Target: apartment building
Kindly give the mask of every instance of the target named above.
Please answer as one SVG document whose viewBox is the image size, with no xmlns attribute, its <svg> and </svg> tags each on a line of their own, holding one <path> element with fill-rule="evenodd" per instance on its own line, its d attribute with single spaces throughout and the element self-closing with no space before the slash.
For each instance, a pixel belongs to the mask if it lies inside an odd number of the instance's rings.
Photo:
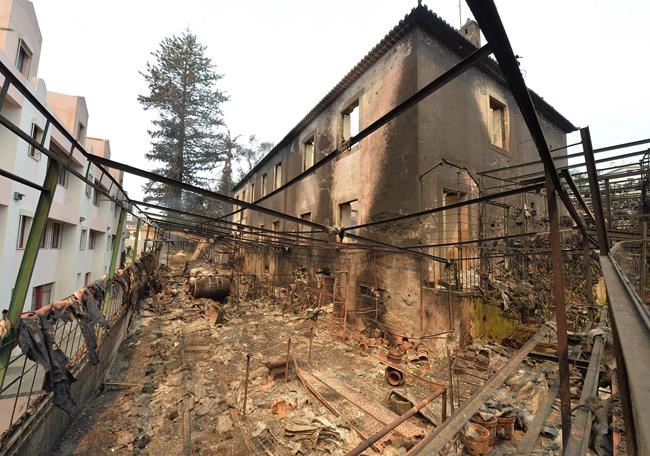
<svg viewBox="0 0 650 456">
<path fill-rule="evenodd" d="M 31 292 L 25 303 L 24 310 L 35 309 L 53 300 L 65 297 L 81 286 L 99 278 L 108 271 L 111 254 L 110 249 L 114 236 L 122 236 L 117 230 L 119 211 L 112 202 L 62 168 L 30 286 Z M 109 140 L 87 137 L 89 113 L 84 98 L 48 91 L 38 72 L 42 38 L 33 4 L 26 0 L 0 0 L 0 58 L 5 65 L 15 68 L 15 72 L 41 103 L 45 104 L 70 133 L 91 153 L 107 157 L 111 154 Z M 0 301 L 8 306 L 40 193 L 35 189 L 0 176 Z M 44 118 L 18 93 L 11 88 L 2 106 L 2 113 L 54 153 L 65 155 L 71 150 L 71 143 L 56 129 L 48 130 Z M 4 127 L 0 127 L 0 168 L 38 184 L 42 184 L 46 173 L 48 158 Z M 71 166 L 80 173 L 94 175 L 94 170 L 79 152 L 72 153 Z M 122 175 L 116 172 L 112 176 L 121 183 Z M 106 186 L 105 180 L 98 184 Z"/>
<path fill-rule="evenodd" d="M 535 160 L 538 156 L 519 109 L 496 62 L 488 58 L 471 69 L 306 177 L 264 201 L 263 206 L 332 227 L 347 227 L 437 207 L 477 197 L 489 187 L 479 179 L 478 171 Z M 423 5 L 419 5 L 392 29 L 232 190 L 236 198 L 251 202 L 261 198 L 312 166 L 353 136 L 480 47 L 480 32 L 476 23 L 469 21 L 458 31 Z M 450 265 L 421 258 L 346 250 L 304 253 L 300 246 L 292 248 L 266 248 L 245 257 L 246 273 L 269 273 L 282 282 L 298 266 L 339 276 L 339 293 L 346 294 L 349 310 L 359 311 L 376 306 L 377 288 L 382 290 L 381 306 L 371 315 L 411 333 L 444 331 L 448 285 L 442 279 Z M 419 251 L 453 260 L 471 257 L 470 248 L 456 246 L 459 241 L 478 238 L 479 213 L 467 207 L 400 222 L 354 230 L 354 233 L 399 246 L 443 245 Z M 483 219 L 488 230 L 494 227 L 511 234 L 524 229 L 526 223 L 543 223 L 544 198 L 526 193 L 510 198 L 510 204 L 491 207 Z M 540 96 L 532 93 L 550 149 L 566 146 L 566 134 L 576 128 Z M 236 214 L 233 221 L 281 232 L 300 232 L 298 224 L 248 210 Z M 479 276 L 478 263 L 460 265 L 466 284 Z M 540 209 L 535 221 L 517 221 L 531 207 Z M 336 234 L 312 234 L 313 237 L 336 241 Z M 356 242 L 345 238 L 341 242 Z"/>
</svg>

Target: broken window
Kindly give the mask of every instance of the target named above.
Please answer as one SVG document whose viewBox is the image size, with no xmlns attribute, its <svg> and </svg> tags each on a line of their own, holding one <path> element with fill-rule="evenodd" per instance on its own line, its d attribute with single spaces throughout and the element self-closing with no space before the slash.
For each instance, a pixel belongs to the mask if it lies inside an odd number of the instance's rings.
<svg viewBox="0 0 650 456">
<path fill-rule="evenodd" d="M 31 138 L 38 143 L 42 143 L 43 135 L 43 131 L 37 124 L 32 124 L 31 133 Z M 40 160 L 41 153 L 34 145 L 30 144 L 28 152 L 28 155 L 36 160 Z"/>
<path fill-rule="evenodd" d="M 261 196 L 265 196 L 267 192 L 267 175 L 265 172 L 262 176 L 261 181 Z"/>
<path fill-rule="evenodd" d="M 351 137 L 355 136 L 359 133 L 360 129 L 360 114 L 359 103 L 357 99 L 355 102 L 342 112 L 342 136 L 344 141 L 348 141 Z"/>
<path fill-rule="evenodd" d="M 506 106 L 502 103 L 491 96 L 489 99 L 490 106 L 489 115 L 489 131 L 491 144 L 503 149 L 507 149 L 507 141 Z"/>
<path fill-rule="evenodd" d="M 83 229 L 81 230 L 80 241 L 80 250 L 85 250 L 87 245 L 87 241 L 88 231 L 87 229 Z"/>
<path fill-rule="evenodd" d="M 278 221 L 274 221 L 272 224 L 272 229 L 274 232 L 278 232 L 280 229 L 280 222 Z"/>
<path fill-rule="evenodd" d="M 49 304 L 52 300 L 52 294 L 53 290 L 54 282 L 42 285 L 33 288 L 32 301 L 32 311 L 38 310 L 45 305 Z"/>
<path fill-rule="evenodd" d="M 339 216 L 340 226 L 344 227 L 348 227 L 353 226 L 358 224 L 358 200 L 353 200 L 339 205 Z"/>
<path fill-rule="evenodd" d="M 259 225 L 260 231 L 258 236 L 258 240 L 264 240 L 263 233 L 263 231 L 265 227 L 264 223 Z"/>
<path fill-rule="evenodd" d="M 275 189 L 279 188 L 282 184 L 282 164 L 281 162 L 277 164 L 276 164 L 274 168 L 274 189 Z"/>
<path fill-rule="evenodd" d="M 86 286 L 90 284 L 91 280 L 91 274 L 90 272 L 86 272 L 84 278 L 84 286 Z"/>
<path fill-rule="evenodd" d="M 29 76 L 30 67 L 33 54 L 25 42 L 20 38 L 16 61 L 16 67 L 27 79 Z"/>
<path fill-rule="evenodd" d="M 302 154 L 302 171 L 309 169 L 314 163 L 314 138 L 313 136 L 304 142 L 303 141 Z"/>
<path fill-rule="evenodd" d="M 31 227 L 32 222 L 32 218 L 25 215 L 21 215 L 19 219 L 19 223 L 17 245 L 17 249 L 24 249 L 26 244 L 27 240 Z"/>
<path fill-rule="evenodd" d="M 251 202 L 252 203 L 255 199 L 255 184 L 253 181 L 250 186 L 250 193 L 249 202 Z"/>
</svg>

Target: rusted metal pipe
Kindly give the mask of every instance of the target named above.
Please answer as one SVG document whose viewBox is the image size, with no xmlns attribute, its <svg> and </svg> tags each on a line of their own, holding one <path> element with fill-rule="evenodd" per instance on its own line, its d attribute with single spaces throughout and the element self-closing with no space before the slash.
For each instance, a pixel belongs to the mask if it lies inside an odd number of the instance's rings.
<svg viewBox="0 0 650 456">
<path fill-rule="evenodd" d="M 485 402 L 518 366 L 533 348 L 547 336 L 551 329 L 549 325 L 543 325 L 510 359 L 502 368 L 498 371 L 469 399 L 456 409 L 455 413 L 433 431 L 408 452 L 408 455 L 424 454 L 429 455 L 437 455 L 442 449 L 457 433 L 469 419 Z"/>
<path fill-rule="evenodd" d="M 605 343 L 605 333 L 595 336 L 591 352 L 589 367 L 585 376 L 579 402 L 580 407 L 576 410 L 574 423 L 568 444 L 564 453 L 566 456 L 581 455 L 586 454 L 592 427 L 592 414 L 591 410 L 587 405 L 587 401 L 597 396 L 599 381 L 600 366 Z M 598 328 L 604 331 L 607 326 L 607 308 L 604 306 Z"/>
<path fill-rule="evenodd" d="M 288 339 L 287 352 L 285 368 L 285 385 L 288 381 L 289 364 L 290 358 L 291 342 L 291 338 Z"/>
<path fill-rule="evenodd" d="M 244 389 L 244 396 L 243 409 L 242 413 L 244 420 L 246 417 L 247 402 L 248 392 L 249 377 L 250 369 L 251 355 L 247 353 L 246 359 L 247 357 L 246 365 L 245 382 Z"/>
<path fill-rule="evenodd" d="M 591 265 L 591 250 L 588 239 L 585 237 L 583 242 L 584 254 L 585 282 L 585 290 L 586 300 L 588 307 L 588 314 L 591 320 L 593 320 L 595 313 L 592 272 Z"/>
<path fill-rule="evenodd" d="M 313 341 L 313 336 L 314 332 L 313 323 L 310 329 L 309 349 L 308 354 L 308 364 L 311 364 L 312 347 Z"/>
<path fill-rule="evenodd" d="M 552 294 L 557 327 L 558 354 L 560 387 L 562 434 L 563 447 L 566 451 L 571 431 L 571 400 L 568 355 L 567 324 L 563 267 L 559 226 L 559 216 L 556 195 L 557 190 L 548 172 L 546 181 L 547 189 L 547 200 L 549 224 L 552 271 Z"/>
<path fill-rule="evenodd" d="M 418 403 L 406 412 L 391 422 L 388 423 L 373 435 L 346 454 L 346 456 L 357 456 L 370 447 L 409 418 L 413 416 L 435 399 L 440 396 L 446 393 L 446 389 L 442 388 L 434 392 Z"/>
<path fill-rule="evenodd" d="M 447 400 L 448 396 L 447 391 L 446 389 L 442 395 L 441 412 L 441 419 L 442 417 L 441 423 L 445 421 L 447 418 Z"/>
</svg>

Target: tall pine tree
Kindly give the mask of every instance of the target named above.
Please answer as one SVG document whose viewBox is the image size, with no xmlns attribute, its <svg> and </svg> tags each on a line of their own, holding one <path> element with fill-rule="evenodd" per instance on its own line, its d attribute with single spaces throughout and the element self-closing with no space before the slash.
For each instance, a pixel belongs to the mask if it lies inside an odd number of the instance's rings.
<svg viewBox="0 0 650 456">
<path fill-rule="evenodd" d="M 150 132 L 152 149 L 146 154 L 146 158 L 161 164 L 154 172 L 182 182 L 204 187 L 208 181 L 205 171 L 213 169 L 216 161 L 222 160 L 216 144 L 219 138 L 218 129 L 224 124 L 220 105 L 229 98 L 215 85 L 223 75 L 217 73 L 211 61 L 206 55 L 206 47 L 197 41 L 197 36 L 188 30 L 180 34 L 163 39 L 156 51 L 152 53 L 154 63 L 147 62 L 146 70 L 141 73 L 148 85 L 149 94 L 137 96 L 145 110 L 154 110 L 159 117 L 152 122 L 154 127 Z M 148 182 L 144 187 L 145 199 L 174 208 L 186 210 L 195 210 L 205 207 L 200 197 L 157 182 Z"/>
</svg>

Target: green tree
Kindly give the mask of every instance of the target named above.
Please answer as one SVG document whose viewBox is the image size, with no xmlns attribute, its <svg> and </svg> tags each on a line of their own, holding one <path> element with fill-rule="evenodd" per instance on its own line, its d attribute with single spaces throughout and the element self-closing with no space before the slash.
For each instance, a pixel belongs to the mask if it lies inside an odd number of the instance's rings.
<svg viewBox="0 0 650 456">
<path fill-rule="evenodd" d="M 245 143 L 241 140 L 242 135 L 233 135 L 229 128 L 225 128 L 224 132 L 220 135 L 216 143 L 217 155 L 217 160 L 223 163 L 219 177 L 216 179 L 214 187 L 217 192 L 232 196 L 232 189 L 236 183 L 235 179 L 241 180 L 246 173 L 251 170 L 254 165 L 260 158 L 268 153 L 273 147 L 273 143 L 258 140 L 255 135 L 250 135 Z M 228 203 L 215 202 L 210 202 L 206 208 L 213 216 L 219 216 L 231 212 L 234 208 Z"/>
<path fill-rule="evenodd" d="M 250 135 L 248 139 L 248 144 L 242 145 L 239 151 L 239 174 L 238 179 L 241 180 L 263 156 L 270 152 L 274 145 L 272 142 L 258 140 L 255 135 Z"/>
<path fill-rule="evenodd" d="M 206 48 L 191 31 L 187 30 L 180 34 L 163 39 L 158 49 L 151 54 L 154 59 L 153 63 L 147 62 L 145 71 L 141 73 L 148 85 L 148 94 L 138 96 L 138 100 L 145 109 L 155 111 L 157 116 L 153 123 L 154 128 L 148 131 L 151 138 L 151 149 L 145 157 L 161 165 L 152 172 L 183 182 L 199 186 L 207 186 L 207 173 L 221 157 L 218 149 L 219 129 L 223 124 L 221 104 L 229 98 L 215 85 L 224 76 L 217 73 L 211 59 L 206 56 Z M 149 182 L 144 185 L 145 200 L 185 210 L 195 210 L 206 207 L 198 195 L 182 192 L 179 188 L 156 182 Z"/>
</svg>

